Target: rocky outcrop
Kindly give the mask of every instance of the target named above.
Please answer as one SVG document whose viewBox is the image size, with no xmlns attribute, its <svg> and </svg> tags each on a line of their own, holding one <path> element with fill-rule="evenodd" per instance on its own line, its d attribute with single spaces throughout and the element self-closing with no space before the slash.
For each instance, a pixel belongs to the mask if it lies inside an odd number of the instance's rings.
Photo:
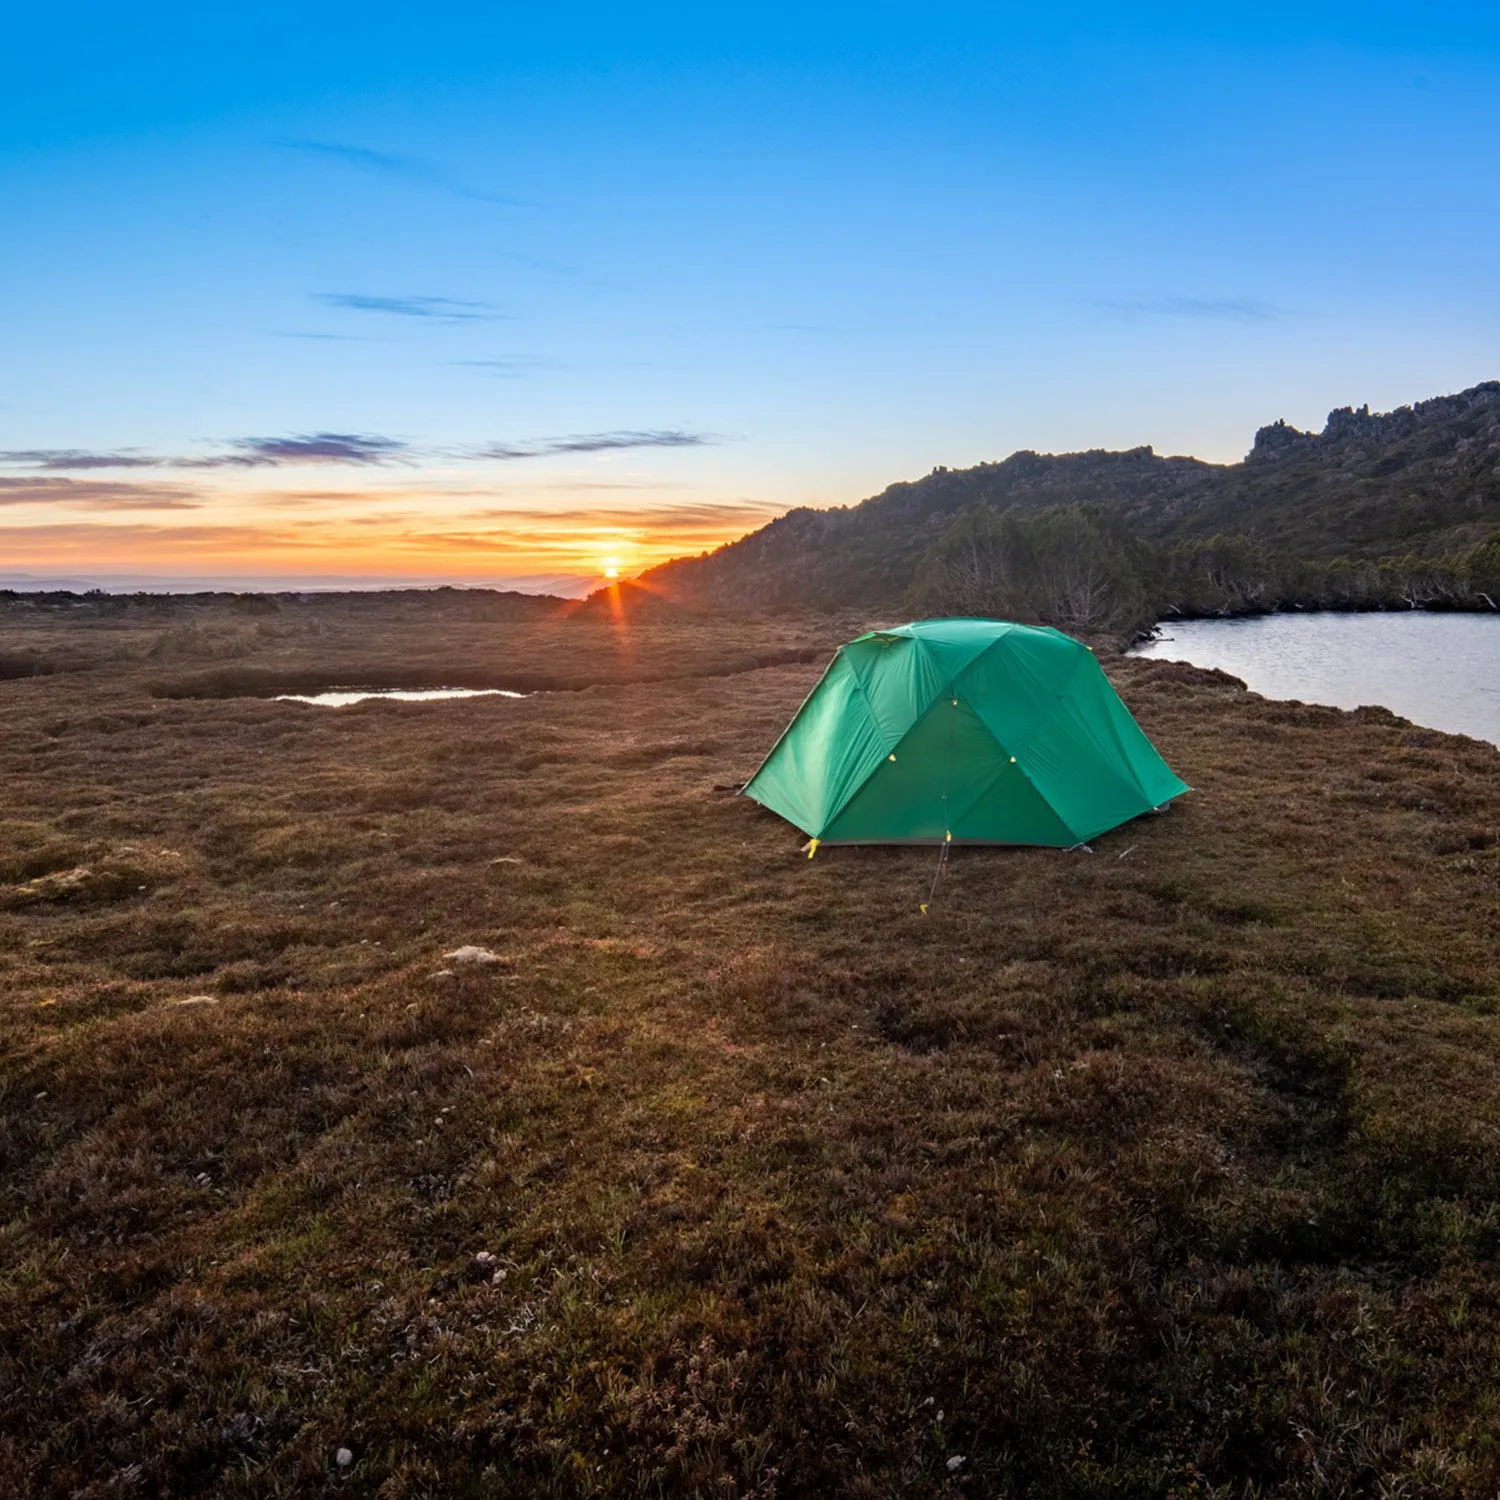
<svg viewBox="0 0 1500 1500">
<path fill-rule="evenodd" d="M 1476 411 L 1492 408 L 1500 421 L 1500 381 L 1488 381 L 1457 394 L 1439 397 L 1384 413 L 1372 413 L 1367 403 L 1359 408 L 1347 407 L 1332 410 L 1321 433 L 1302 431 L 1282 420 L 1258 429 L 1247 462 L 1275 460 L 1350 443 L 1377 444 L 1407 439 L 1427 429 L 1439 428 Z"/>
</svg>

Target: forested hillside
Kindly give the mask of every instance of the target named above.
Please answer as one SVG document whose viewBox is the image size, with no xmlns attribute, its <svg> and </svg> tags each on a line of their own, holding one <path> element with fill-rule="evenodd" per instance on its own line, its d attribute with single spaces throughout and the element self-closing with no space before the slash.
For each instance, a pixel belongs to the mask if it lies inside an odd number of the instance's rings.
<svg viewBox="0 0 1500 1500">
<path fill-rule="evenodd" d="M 1088 629 L 1128 629 L 1164 613 L 1223 613 L 1280 607 L 1494 606 L 1500 595 L 1500 380 L 1387 413 L 1339 408 L 1318 434 L 1277 422 L 1259 430 L 1247 458 L 1231 466 L 1157 455 L 1149 448 L 1052 456 L 1027 452 L 965 470 L 937 469 L 920 481 L 899 483 L 855 506 L 821 510 L 799 508 L 714 553 L 668 562 L 645 577 L 671 597 L 757 608 L 864 605 L 1007 613 Z"/>
</svg>

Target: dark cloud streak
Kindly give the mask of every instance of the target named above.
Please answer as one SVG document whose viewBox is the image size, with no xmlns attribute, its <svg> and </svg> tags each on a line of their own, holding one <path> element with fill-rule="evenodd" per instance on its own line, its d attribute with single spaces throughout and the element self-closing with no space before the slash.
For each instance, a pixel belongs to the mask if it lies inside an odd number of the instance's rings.
<svg viewBox="0 0 1500 1500">
<path fill-rule="evenodd" d="M 197 470 L 260 468 L 285 465 L 342 463 L 360 465 L 382 464 L 401 460 L 408 453 L 408 445 L 399 440 L 378 435 L 322 432 L 281 437 L 251 437 L 233 440 L 229 445 L 231 451 L 204 455 L 150 456 L 127 453 L 97 453 L 84 450 L 14 450 L 0 453 L 0 464 L 35 471 L 86 471 L 116 468 L 159 468 Z"/>
<path fill-rule="evenodd" d="M 245 438 L 234 441 L 236 453 L 203 460 L 192 466 L 205 467 L 239 466 L 254 467 L 315 463 L 383 464 L 399 459 L 407 452 L 408 445 L 396 439 L 368 434 L 323 433 L 277 438 Z"/>
<path fill-rule="evenodd" d="M 477 190 L 451 176 L 435 164 L 418 158 L 351 145 L 300 138 L 286 138 L 272 142 L 276 147 L 323 159 L 337 161 L 357 169 L 439 190 L 469 200 L 507 207 L 533 206 L 519 199 Z"/>
<path fill-rule="evenodd" d="M 455 367 L 481 369 L 501 378 L 520 378 L 545 370 L 555 370 L 563 367 L 553 361 L 525 355 L 499 358 L 457 360 L 448 362 Z"/>
<path fill-rule="evenodd" d="M 320 293 L 314 299 L 326 306 L 348 311 L 370 312 L 449 323 L 496 321 L 506 316 L 490 303 L 431 296 L 391 296 L 350 293 Z"/>
<path fill-rule="evenodd" d="M 159 466 L 163 461 L 154 457 L 133 453 L 98 453 L 74 449 L 0 450 L 0 465 L 43 471 L 74 471 L 117 468 L 145 468 Z"/>
<path fill-rule="evenodd" d="M 711 435 L 669 429 L 665 430 L 625 430 L 602 433 L 572 435 L 521 444 L 494 443 L 465 456 L 496 461 L 510 461 L 553 456 L 653 448 L 687 448 L 713 445 L 719 440 Z"/>
<path fill-rule="evenodd" d="M 516 443 L 491 443 L 478 448 L 442 451 L 417 449 L 402 440 L 376 434 L 322 432 L 275 436 L 252 436 L 229 441 L 221 451 L 195 455 L 151 455 L 67 449 L 36 449 L 0 451 L 0 465 L 23 469 L 33 474 L 143 468 L 198 471 L 243 470 L 309 465 L 347 465 L 363 467 L 419 463 L 424 457 L 498 462 L 649 449 L 685 449 L 718 444 L 719 436 L 676 429 L 628 429 L 597 433 L 574 434 Z M 6 486 L 72 485 L 75 480 L 1 479 Z M 497 368 L 510 369 L 510 362 L 495 361 Z"/>
</svg>

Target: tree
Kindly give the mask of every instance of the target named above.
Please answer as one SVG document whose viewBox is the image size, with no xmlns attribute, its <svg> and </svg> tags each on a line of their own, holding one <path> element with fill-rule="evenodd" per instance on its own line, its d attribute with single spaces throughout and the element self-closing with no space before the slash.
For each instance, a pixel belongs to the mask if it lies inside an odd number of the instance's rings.
<svg viewBox="0 0 1500 1500">
<path fill-rule="evenodd" d="M 1098 505 L 1059 506 L 1025 514 L 981 504 L 962 511 L 930 548 L 920 564 L 912 593 L 914 606 L 928 612 L 1012 618 L 1054 625 L 1073 631 L 1128 634 L 1149 626 L 1155 616 L 1154 558 L 1120 517 Z"/>
</svg>

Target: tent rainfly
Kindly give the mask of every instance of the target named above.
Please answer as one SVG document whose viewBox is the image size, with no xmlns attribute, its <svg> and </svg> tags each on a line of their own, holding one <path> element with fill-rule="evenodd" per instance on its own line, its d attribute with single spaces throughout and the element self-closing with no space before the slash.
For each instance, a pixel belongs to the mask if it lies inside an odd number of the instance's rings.
<svg viewBox="0 0 1500 1500">
<path fill-rule="evenodd" d="M 1088 647 L 1056 630 L 983 619 L 927 620 L 863 635 L 842 648 L 743 792 L 792 823 L 818 844 L 1009 844 L 1073 848 L 1190 790 L 1167 766 L 1119 698 Z"/>
</svg>

